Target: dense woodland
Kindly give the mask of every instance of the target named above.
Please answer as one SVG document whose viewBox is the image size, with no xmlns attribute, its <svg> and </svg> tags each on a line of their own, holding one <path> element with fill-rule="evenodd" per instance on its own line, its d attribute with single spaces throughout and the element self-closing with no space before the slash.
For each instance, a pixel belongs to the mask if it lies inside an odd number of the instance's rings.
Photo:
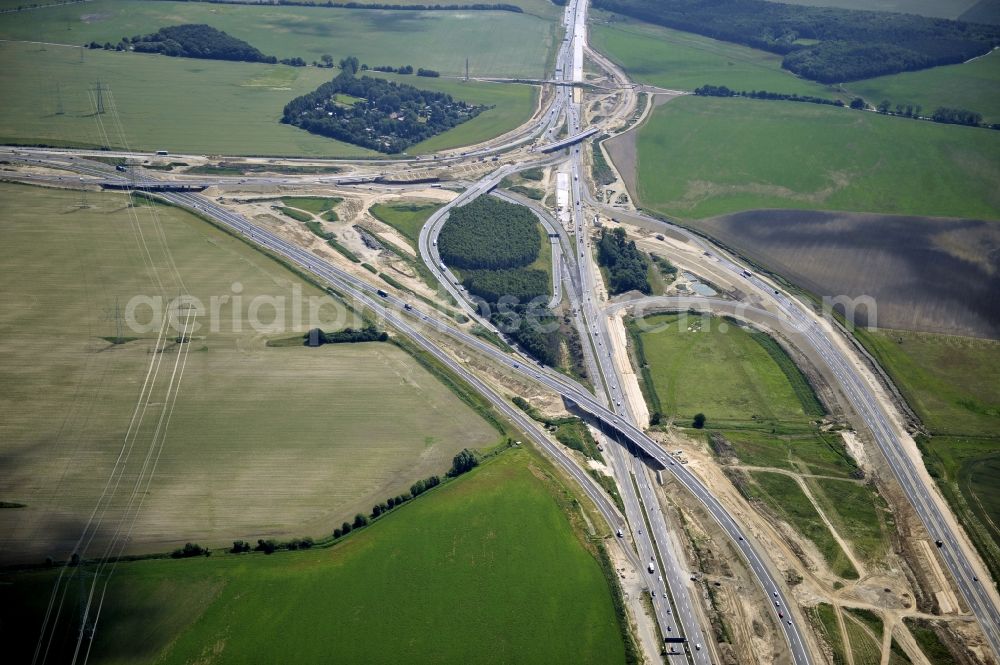
<svg viewBox="0 0 1000 665">
<path fill-rule="evenodd" d="M 540 249 L 541 237 L 538 228 L 538 222 L 533 213 L 525 207 L 488 196 L 481 196 L 468 204 L 451 211 L 438 239 L 440 256 L 447 265 L 470 270 L 499 270 L 520 268 L 528 265 L 537 259 Z"/>
<path fill-rule="evenodd" d="M 448 94 L 422 90 L 409 85 L 367 76 L 357 77 L 357 58 L 341 60 L 342 71 L 337 77 L 308 94 L 295 98 L 285 106 L 281 122 L 299 127 L 307 131 L 388 154 L 403 152 L 409 146 L 432 137 L 475 117 L 488 107 L 455 100 Z M 338 94 L 356 98 L 351 104 L 338 100 Z"/>
<path fill-rule="evenodd" d="M 463 284 L 470 293 L 483 299 L 490 303 L 495 303 L 505 296 L 515 298 L 520 302 L 525 303 L 539 297 L 547 297 L 549 292 L 549 280 L 548 275 L 544 270 L 518 268 L 503 270 L 476 270 L 468 271 L 468 276 L 463 280 Z"/>
<path fill-rule="evenodd" d="M 162 28 L 158 32 L 143 36 L 137 36 L 130 39 L 132 48 L 137 52 L 160 53 L 169 56 L 235 61 L 277 63 L 277 57 L 267 56 L 246 42 L 231 36 L 210 26 L 202 24 L 185 24 Z"/>
<path fill-rule="evenodd" d="M 595 0 L 593 6 L 649 22 L 785 55 L 783 67 L 806 78 L 826 83 L 848 81 L 948 64 L 956 64 L 986 53 L 1000 43 L 1000 27 L 896 13 L 792 5 L 760 0 Z"/>
<path fill-rule="evenodd" d="M 638 250 L 634 241 L 628 241 L 625 231 L 619 227 L 610 232 L 603 228 L 597 245 L 599 263 L 607 269 L 609 277 L 608 289 L 613 295 L 632 290 L 637 290 L 647 295 L 652 291 L 648 279 L 649 260 Z"/>
</svg>

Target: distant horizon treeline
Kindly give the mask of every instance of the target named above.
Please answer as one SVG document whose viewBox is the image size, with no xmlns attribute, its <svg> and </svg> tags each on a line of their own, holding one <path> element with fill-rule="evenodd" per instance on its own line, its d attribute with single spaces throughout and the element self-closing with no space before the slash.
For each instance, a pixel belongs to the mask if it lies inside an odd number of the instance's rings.
<svg viewBox="0 0 1000 665">
<path fill-rule="evenodd" d="M 252 6 L 261 5 L 354 9 L 413 11 L 504 11 L 516 13 L 524 13 L 522 7 L 505 3 L 442 4 L 422 4 L 404 5 L 388 3 L 342 2 L 335 2 L 329 1 L 324 2 L 304 0 L 170 0 L 168 1 L 195 2 L 213 4 L 244 5 Z"/>
</svg>

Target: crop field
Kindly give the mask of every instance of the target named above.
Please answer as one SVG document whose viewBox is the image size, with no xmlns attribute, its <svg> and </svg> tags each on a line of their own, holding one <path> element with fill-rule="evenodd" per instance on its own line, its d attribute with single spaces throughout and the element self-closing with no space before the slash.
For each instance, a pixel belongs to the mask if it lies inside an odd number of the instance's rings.
<svg viewBox="0 0 1000 665">
<path fill-rule="evenodd" d="M 591 31 L 594 47 L 624 68 L 631 77 L 640 82 L 672 89 L 692 90 L 706 84 L 727 86 L 737 90 L 765 90 L 837 98 L 835 91 L 821 84 L 800 78 L 781 68 L 782 56 L 730 43 L 637 21 L 615 15 L 614 20 L 604 24 L 595 24 Z"/>
<path fill-rule="evenodd" d="M 412 246 L 416 250 L 419 238 L 419 232 L 425 222 L 441 205 L 435 203 L 422 203 L 418 201 L 408 201 L 404 202 L 381 203 L 371 206 L 369 212 L 379 220 L 397 230 L 411 242 Z"/>
<path fill-rule="evenodd" d="M 747 475 L 752 478 L 752 491 L 755 498 L 762 501 L 780 517 L 789 523 L 796 531 L 814 544 L 833 573 L 846 579 L 857 579 L 858 575 L 856 570 L 795 480 L 781 474 L 766 472 L 753 472 Z"/>
<path fill-rule="evenodd" d="M 744 429 L 723 431 L 722 433 L 744 465 L 777 468 L 802 473 L 848 478 L 857 467 L 846 451 L 840 437 L 834 433 L 816 432 L 782 435 Z"/>
<path fill-rule="evenodd" d="M 870 295 L 877 307 L 877 320 L 862 308 L 858 308 L 858 325 L 871 324 L 886 328 L 1000 338 L 1000 256 L 994 249 L 1000 245 L 1000 224 L 973 220 L 789 210 L 764 210 L 723 216 L 697 222 L 695 226 L 762 266 L 780 275 L 818 297 L 846 295 L 852 299 Z"/>
<path fill-rule="evenodd" d="M 211 546 L 237 537 L 325 535 L 335 523 L 423 477 L 446 470 L 458 449 L 492 445 L 500 435 L 406 352 L 386 343 L 327 345 L 317 349 L 266 347 L 266 342 L 317 325 L 327 330 L 360 325 L 356 317 L 271 259 L 190 214 L 157 205 L 129 209 L 124 195 L 87 193 L 88 208 L 79 208 L 80 193 L 0 184 L 3 243 L 7 254 L 0 275 L 6 306 L 0 314 L 0 409 L 5 415 L 0 427 L 5 472 L 0 480 L 0 500 L 26 504 L 25 508 L 0 511 L 0 560 L 39 561 L 47 555 L 65 558 L 111 471 L 149 367 L 156 367 L 147 411 L 134 439 L 136 451 L 125 467 L 124 487 L 136 483 L 159 417 L 172 417 L 132 538 L 135 551 L 161 551 L 193 539 Z M 184 310 L 166 304 L 186 291 L 200 299 L 205 310 L 184 346 L 175 331 L 158 340 L 156 326 L 148 326 L 154 307 L 181 318 Z M 168 382 L 184 357 L 180 390 L 168 399 Z M 117 523 L 122 505 L 114 502 L 106 522 Z M 378 403 L 386 417 L 370 419 L 372 403 Z M 135 306 L 135 296 L 152 297 L 152 304 Z M 213 313 L 212 297 L 229 296 Z"/>
<path fill-rule="evenodd" d="M 132 0 L 96 0 L 86 3 L 4 16 L 0 26 L 0 40 L 41 41 L 79 45 L 93 41 L 117 43 L 123 36 L 144 35 L 166 26 L 188 23 L 205 23 L 247 42 L 264 53 L 282 58 L 300 57 L 311 63 L 330 53 L 335 60 L 352 55 L 371 66 L 382 65 L 424 67 L 449 75 L 465 75 L 465 57 L 469 58 L 470 73 L 475 76 L 540 77 L 555 39 L 555 23 L 529 15 L 507 12 L 388 11 L 280 6 L 259 6 Z"/>
<path fill-rule="evenodd" d="M 982 113 L 985 122 L 1000 122 L 1000 53 L 995 51 L 983 57 L 958 65 L 938 67 L 918 72 L 909 72 L 848 83 L 843 86 L 850 93 L 864 98 L 875 106 L 883 100 L 889 100 L 892 104 L 921 105 L 923 115 L 931 115 L 938 106 L 963 108 Z"/>
<path fill-rule="evenodd" d="M 0 55 L 8 65 L 0 71 L 0 88 L 6 93 L 0 102 L 0 142 L 96 147 L 105 146 L 146 150 L 166 149 L 200 154 L 277 155 L 321 157 L 353 157 L 376 156 L 374 152 L 278 123 L 285 104 L 296 96 L 310 92 L 331 77 L 329 70 L 260 64 L 187 59 L 140 54 L 127 54 L 39 44 L 0 43 Z M 489 139 L 516 127 L 530 117 L 535 107 L 535 89 L 528 86 L 395 76 L 424 89 L 447 92 L 472 103 L 496 106 L 470 121 L 423 143 L 439 146 Z M 94 116 L 93 88 L 98 79 L 109 93 L 105 93 L 109 110 L 112 102 L 120 118 L 120 124 L 109 114 Z M 414 150 L 426 150 L 421 143 Z"/>
<path fill-rule="evenodd" d="M 171 663 L 210 662 L 217 664 L 256 662 L 327 662 L 333 654 L 338 662 L 394 663 L 415 662 L 623 663 L 624 649 L 607 580 L 574 526 L 581 522 L 570 495 L 541 469 L 526 450 L 511 450 L 466 475 L 410 502 L 331 548 L 268 555 L 215 553 L 209 558 L 144 561 L 117 565 L 94 644 L 95 662 Z M 9 630 L 5 648 L 16 662 L 30 661 L 41 616 L 55 577 L 51 571 L 5 575 L 0 590 L 0 616 Z M 77 608 L 76 586 L 69 585 L 68 614 Z M 75 641 L 71 618 L 67 636 Z"/>
<path fill-rule="evenodd" d="M 689 219 L 764 208 L 824 209 L 866 212 L 1000 219 L 1000 191 L 994 185 L 1000 178 L 1000 132 L 905 119 L 802 103 L 710 98 L 682 97 L 656 109 L 638 133 L 638 198 L 644 205 L 664 213 Z"/>
<path fill-rule="evenodd" d="M 978 0 L 784 0 L 788 4 L 812 6 L 835 7 L 847 9 L 881 11 L 908 13 L 941 18 L 956 19 L 977 3 Z"/>
<path fill-rule="evenodd" d="M 652 388 L 651 411 L 661 410 L 664 415 L 687 423 L 698 412 L 706 413 L 708 426 L 714 428 L 738 427 L 789 426 L 799 429 L 807 429 L 809 417 L 785 373 L 748 330 L 719 319 L 673 314 L 644 317 L 639 334 L 645 362 L 648 366 L 646 391 Z"/>
</svg>

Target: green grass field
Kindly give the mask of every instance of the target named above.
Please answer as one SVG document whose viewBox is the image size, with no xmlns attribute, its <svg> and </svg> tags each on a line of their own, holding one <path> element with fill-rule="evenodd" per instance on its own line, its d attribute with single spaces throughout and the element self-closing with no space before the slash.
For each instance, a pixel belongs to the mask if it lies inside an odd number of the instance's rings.
<svg viewBox="0 0 1000 665">
<path fill-rule="evenodd" d="M 836 91 L 821 84 L 801 79 L 781 68 L 781 56 L 701 36 L 615 16 L 614 22 L 594 25 L 591 31 L 593 46 L 625 69 L 630 76 L 639 82 L 673 89 L 692 90 L 706 84 L 727 86 L 737 90 L 764 90 L 836 98 Z"/>
<path fill-rule="evenodd" d="M 686 97 L 657 108 L 638 134 L 638 197 L 644 206 L 683 218 L 702 218 L 725 213 L 764 208 L 801 208 L 1000 219 L 1000 191 L 994 185 L 1000 178 L 1000 132 L 944 125 L 801 103 Z"/>
<path fill-rule="evenodd" d="M 319 348 L 267 348 L 266 341 L 319 325 L 328 331 L 360 323 L 332 302 L 323 305 L 313 323 L 308 298 L 323 295 L 278 263 L 205 222 L 173 208 L 144 206 L 130 213 L 123 195 L 88 193 L 89 208 L 79 210 L 80 193 L 0 184 L 0 227 L 6 254 L 0 273 L 5 306 L 0 314 L 0 409 L 5 414 L 0 429 L 5 472 L 0 480 L 0 500 L 26 503 L 26 509 L 0 511 L 0 530 L 6 534 L 0 558 L 39 561 L 47 555 L 65 556 L 109 474 L 152 359 L 162 363 L 128 474 L 139 469 L 162 406 L 180 344 L 123 326 L 127 344 L 113 345 L 103 338 L 116 337 L 115 306 L 127 323 L 133 295 L 164 296 L 167 302 L 186 290 L 199 298 L 207 309 L 194 333 L 167 436 L 133 539 L 134 550 L 163 550 L 194 539 L 207 545 L 258 535 L 323 537 L 342 519 L 408 487 L 414 480 L 445 471 L 457 450 L 493 445 L 501 435 L 409 355 L 390 343 L 330 345 Z M 148 306 L 133 311 L 138 324 L 149 321 Z M 230 296 L 211 316 L 212 296 Z M 295 321 L 296 292 L 304 299 L 300 320 Z M 371 420 L 371 405 L 378 403 L 383 417 Z M 183 285 L 171 274 L 170 261 L 177 265 Z M 285 330 L 269 329 L 276 318 Z"/>
<path fill-rule="evenodd" d="M 845 90 L 866 99 L 869 103 L 876 105 L 886 99 L 894 104 L 909 104 L 922 106 L 922 115 L 931 115 L 938 106 L 963 108 L 979 112 L 983 115 L 986 122 L 1000 122 L 1000 53 L 992 52 L 986 56 L 964 64 L 939 67 L 917 72 L 910 72 L 853 82 L 844 85 Z"/>
<path fill-rule="evenodd" d="M 833 665 L 846 665 L 847 659 L 844 650 L 843 638 L 833 605 L 821 603 L 813 607 L 807 608 L 806 612 L 831 649 Z"/>
<path fill-rule="evenodd" d="M 274 554 L 214 555 L 210 558 L 147 561 L 118 565 L 94 645 L 94 662 L 165 663 L 328 662 L 398 663 L 403 662 L 466 663 L 623 663 L 624 649 L 606 577 L 577 529 L 583 523 L 573 499 L 526 450 L 511 450 L 461 478 L 415 500 L 329 549 Z M 29 660 L 53 578 L 52 572 L 5 575 L 0 590 L 0 616 L 8 628 L 5 649 L 17 662 Z M 76 609 L 76 586 L 70 585 L 68 615 Z"/>
<path fill-rule="evenodd" d="M 917 412 L 927 427 L 934 433 L 985 436 L 1000 435 L 1000 341 L 883 329 L 867 332 L 862 338 L 902 391 L 907 401 Z"/>
<path fill-rule="evenodd" d="M 767 472 L 751 472 L 753 496 L 767 505 L 779 516 L 790 524 L 796 531 L 814 544 L 834 574 L 847 579 L 858 579 L 858 573 L 797 483 L 786 475 Z"/>
<path fill-rule="evenodd" d="M 861 335 L 862 340 L 890 375 L 932 435 L 920 441 L 926 465 L 967 530 L 993 574 L 1000 574 L 1000 496 L 995 489 L 1000 470 L 1000 341 L 888 330 L 880 330 Z"/>
<path fill-rule="evenodd" d="M 420 229 L 433 212 L 439 208 L 440 204 L 415 201 L 402 201 L 398 202 L 376 204 L 370 207 L 369 212 L 377 219 L 397 230 L 410 241 L 415 250 L 417 247 Z"/>
<path fill-rule="evenodd" d="M 872 636 L 867 633 L 860 623 L 849 614 L 844 615 L 844 625 L 850 642 L 854 665 L 879 665 L 881 661 L 881 646 Z"/>
<path fill-rule="evenodd" d="M 808 478 L 806 480 L 815 498 L 837 531 L 851 543 L 857 556 L 864 561 L 876 562 L 884 558 L 889 548 L 886 531 L 895 531 L 895 523 L 885 503 L 877 493 L 868 487 L 859 483 L 837 480 Z"/>
<path fill-rule="evenodd" d="M 333 209 L 338 204 L 344 200 L 337 197 L 306 196 L 290 197 L 286 196 L 281 199 L 285 205 L 317 215 L 320 215 Z"/>
<path fill-rule="evenodd" d="M 561 16 L 563 9 L 549 0 L 515 0 L 504 3 L 520 7 L 524 13 L 547 18 L 556 18 Z M 390 3 L 386 3 L 381 0 L 354 0 L 358 5 L 379 4 L 388 4 L 406 6 L 431 4 L 424 0 L 394 0 Z M 326 0 L 307 0 L 315 4 L 324 4 Z M 15 5 L 22 0 L 0 0 L 5 2 L 9 2 Z M 439 3 L 443 5 L 450 4 L 467 4 L 460 2 L 452 3 Z"/>
<path fill-rule="evenodd" d="M 788 435 L 782 435 L 743 429 L 722 432 L 734 449 L 741 462 L 747 465 L 784 469 L 802 473 L 848 478 L 858 468 L 847 453 L 840 437 L 834 433 L 812 432 Z"/>
<path fill-rule="evenodd" d="M 269 56 L 303 58 L 308 62 L 318 61 L 323 54 L 331 54 L 335 60 L 352 55 L 371 66 L 382 65 L 424 67 L 449 75 L 464 75 L 466 56 L 470 62 L 470 73 L 477 76 L 540 77 L 555 39 L 555 23 L 525 14 L 506 12 L 387 11 L 275 6 L 259 6 L 132 0 L 96 0 L 86 3 L 4 16 L 0 29 L 0 38 L 19 41 L 40 41 L 79 45 L 93 41 L 117 43 L 122 37 L 152 33 L 165 26 L 187 23 L 205 23 L 247 42 Z"/>
<path fill-rule="evenodd" d="M 0 142 L 94 147 L 109 146 L 151 151 L 159 149 L 200 154 L 268 155 L 327 157 L 374 157 L 374 152 L 279 123 L 284 105 L 296 96 L 310 92 L 332 76 L 324 69 L 172 58 L 152 55 L 111 53 L 62 46 L 0 42 L 0 55 L 8 65 L 0 71 L 0 88 L 6 92 L 0 104 Z M 529 86 L 393 76 L 425 89 L 446 92 L 469 102 L 495 106 L 468 122 L 410 149 L 419 152 L 481 141 L 509 131 L 528 119 L 535 108 L 535 89 Z M 92 89 L 98 79 L 109 92 L 107 108 L 114 104 L 120 122 L 109 113 L 96 117 Z"/>
<path fill-rule="evenodd" d="M 655 411 L 655 401 L 659 402 L 663 415 L 675 417 L 685 425 L 698 412 L 706 413 L 710 428 L 782 426 L 786 424 L 799 429 L 806 427 L 810 419 L 785 373 L 748 330 L 719 319 L 671 314 L 646 317 L 642 322 L 645 332 L 639 333 L 643 355 L 648 368 L 642 374 L 649 377 L 656 400 L 649 400 L 651 409 Z"/>
</svg>

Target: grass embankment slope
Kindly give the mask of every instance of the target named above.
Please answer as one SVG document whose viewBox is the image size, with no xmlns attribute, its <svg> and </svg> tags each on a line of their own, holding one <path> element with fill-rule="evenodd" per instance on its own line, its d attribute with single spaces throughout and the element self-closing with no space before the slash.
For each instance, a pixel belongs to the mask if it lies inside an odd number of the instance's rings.
<svg viewBox="0 0 1000 665">
<path fill-rule="evenodd" d="M 0 71 L 0 86 L 6 93 L 0 105 L 0 141 L 11 143 L 124 148 L 150 151 L 160 149 L 198 154 L 275 155 L 321 157 L 374 157 L 376 152 L 309 133 L 279 122 L 285 103 L 330 79 L 337 70 L 176 58 L 86 50 L 63 46 L 0 42 L 0 55 L 9 66 Z M 421 88 L 445 92 L 468 102 L 495 106 L 468 122 L 411 148 L 413 153 L 483 141 L 512 129 L 528 119 L 535 107 L 535 88 L 525 86 L 390 76 Z M 110 112 L 95 118 L 92 88 L 98 79 L 108 92 L 105 106 L 118 111 L 120 127 Z"/>
<path fill-rule="evenodd" d="M 1000 475 L 1000 341 L 883 330 L 864 335 L 862 339 L 887 371 L 931 434 L 920 441 L 927 467 L 975 543 L 995 578 L 1000 576 L 1000 497 L 997 491 L 997 479 Z"/>
<path fill-rule="evenodd" d="M 801 103 L 686 97 L 657 108 L 638 134 L 638 195 L 643 204 L 666 214 L 695 219 L 739 211 L 766 208 L 820 209 L 1000 219 L 1000 193 L 994 186 L 1000 176 L 1000 132 L 952 126 Z"/>
<path fill-rule="evenodd" d="M 719 456 L 735 457 L 738 465 L 731 476 L 746 496 L 759 501 L 815 545 L 833 574 L 848 580 L 859 576 L 819 514 L 821 509 L 840 535 L 850 542 L 855 555 L 868 562 L 882 558 L 886 550 L 885 530 L 892 518 L 884 515 L 884 502 L 870 489 L 855 479 L 857 466 L 847 453 L 838 434 L 819 430 L 814 423 L 824 412 L 805 377 L 772 338 L 722 320 L 689 315 L 665 314 L 646 317 L 630 326 L 631 337 L 643 379 L 643 387 L 651 413 L 660 412 L 664 418 L 688 428 L 695 413 L 704 412 L 712 447 Z M 804 483 L 815 501 L 810 501 L 799 482 Z M 767 468 L 784 471 L 782 475 Z"/>
<path fill-rule="evenodd" d="M 607 579 L 578 531 L 583 522 L 573 499 L 527 451 L 514 449 L 408 504 L 330 549 L 263 555 L 220 555 L 180 561 L 160 560 L 118 565 L 94 645 L 95 662 L 188 663 L 207 659 L 216 664 L 283 661 L 396 663 L 403 662 L 468 663 L 615 663 L 624 661 L 624 650 Z M 0 615 L 11 629 L 5 650 L 17 660 L 30 660 L 40 619 L 54 577 L 51 571 L 10 576 L 0 588 Z M 70 586 L 69 613 L 77 608 L 76 586 Z"/>
<path fill-rule="evenodd" d="M 316 324 L 329 331 L 359 322 L 331 303 L 321 306 L 317 322 L 310 321 L 309 299 L 323 293 L 251 247 L 177 208 L 141 207 L 132 220 L 124 195 L 87 193 L 89 208 L 79 209 L 80 193 L 3 184 L 0 189 L 1 228 L 6 257 L 0 269 L 0 285 L 6 306 L 0 314 L 0 395 L 2 456 L 8 461 L 0 485 L 0 500 L 27 503 L 27 508 L 0 511 L 0 531 L 5 534 L 2 559 L 39 561 L 47 555 L 66 557 L 112 468 L 151 360 L 160 357 L 163 363 L 136 446 L 149 444 L 179 347 L 171 337 L 158 345 L 154 333 L 136 333 L 124 326 L 127 343 L 115 345 L 103 338 L 116 336 L 115 306 L 127 319 L 132 296 L 163 297 L 166 303 L 185 291 L 197 296 L 208 310 L 213 296 L 230 296 L 220 307 L 216 331 L 206 310 L 194 332 L 167 438 L 133 539 L 136 550 L 163 550 L 194 539 L 205 545 L 264 535 L 322 537 L 344 518 L 408 487 L 413 481 L 445 470 L 458 449 L 492 445 L 501 435 L 411 357 L 390 343 L 330 345 L 316 349 L 266 347 L 266 339 L 287 337 Z M 255 308 L 260 324 L 271 325 L 274 309 L 267 299 L 284 300 L 284 332 L 254 330 L 250 318 Z M 300 322 L 294 321 L 294 300 L 299 289 L 304 300 Z M 126 469 L 136 474 L 146 453 L 143 447 Z M 135 319 L 148 322 L 149 308 L 138 308 Z M 183 277 L 183 286 L 172 276 L 171 259 Z M 381 417 L 371 418 L 372 404 L 378 404 Z M 151 252 L 144 262 L 140 239 Z"/>
<path fill-rule="evenodd" d="M 187 2 L 148 2 L 141 0 L 98 0 L 6 16 L 0 26 L 0 38 L 21 41 L 42 41 L 79 45 L 93 41 L 117 43 L 123 36 L 144 35 L 166 26 L 202 22 L 247 42 L 264 53 L 282 58 L 300 57 L 311 63 L 330 53 L 335 61 L 352 54 L 371 66 L 382 65 L 424 67 L 449 75 L 465 75 L 465 57 L 469 58 L 470 73 L 479 76 L 542 77 L 549 50 L 554 47 L 556 23 L 529 15 L 509 12 L 389 11 L 281 6 L 227 5 Z"/>
</svg>

